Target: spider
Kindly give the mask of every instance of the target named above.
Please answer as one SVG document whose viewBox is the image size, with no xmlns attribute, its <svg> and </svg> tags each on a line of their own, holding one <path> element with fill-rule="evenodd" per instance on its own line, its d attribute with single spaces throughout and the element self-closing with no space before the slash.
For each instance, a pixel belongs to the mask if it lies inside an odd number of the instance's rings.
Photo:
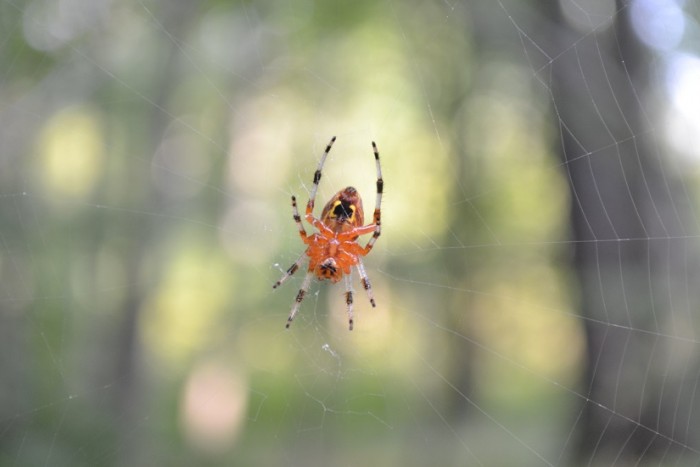
<svg viewBox="0 0 700 467">
<path fill-rule="evenodd" d="M 313 185 L 306 207 L 305 220 L 319 231 L 309 236 L 302 223 L 297 206 L 296 197 L 292 196 L 293 219 L 296 223 L 302 240 L 308 247 L 277 282 L 273 285 L 273 289 L 279 287 L 298 270 L 306 255 L 309 259 L 308 269 L 287 320 L 286 328 L 290 327 L 310 286 L 311 280 L 314 276 L 319 280 L 329 280 L 334 283 L 339 282 L 344 275 L 346 288 L 345 297 L 349 322 L 349 330 L 353 330 L 353 307 L 352 268 L 356 267 L 372 307 L 376 307 L 371 285 L 361 258 L 370 252 L 381 233 L 381 201 L 383 190 L 383 182 L 378 150 L 376 144 L 372 142 L 377 174 L 376 190 L 376 201 L 372 224 L 364 225 L 364 215 L 361 197 L 354 187 L 349 186 L 337 192 L 323 208 L 320 219 L 313 216 L 315 200 L 325 161 L 336 139 L 335 135 L 327 145 L 314 174 Z M 374 233 L 364 247 L 357 242 L 358 236 Z"/>
</svg>

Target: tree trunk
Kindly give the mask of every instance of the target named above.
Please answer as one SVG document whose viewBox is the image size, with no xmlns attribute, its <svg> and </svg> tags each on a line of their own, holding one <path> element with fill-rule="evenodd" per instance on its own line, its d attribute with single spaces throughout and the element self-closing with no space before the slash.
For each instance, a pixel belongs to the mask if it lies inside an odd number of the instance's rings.
<svg viewBox="0 0 700 467">
<path fill-rule="evenodd" d="M 578 440 L 576 461 L 605 465 L 652 459 L 699 459 L 698 421 L 691 421 L 693 405 L 700 403 L 693 389 L 698 372 L 692 313 L 697 309 L 697 295 L 686 287 L 697 274 L 697 229 L 682 182 L 669 170 L 667 158 L 655 140 L 658 124 L 651 121 L 643 100 L 650 60 L 628 25 L 629 7 L 622 4 L 612 26 L 586 34 L 569 28 L 557 10 L 549 31 L 553 40 L 550 55 L 552 100 L 561 134 L 560 155 L 571 192 L 571 229 L 574 253 L 573 262 L 580 291 L 579 313 L 584 321 L 587 345 L 587 358 L 582 392 L 587 398 L 577 420 Z"/>
</svg>

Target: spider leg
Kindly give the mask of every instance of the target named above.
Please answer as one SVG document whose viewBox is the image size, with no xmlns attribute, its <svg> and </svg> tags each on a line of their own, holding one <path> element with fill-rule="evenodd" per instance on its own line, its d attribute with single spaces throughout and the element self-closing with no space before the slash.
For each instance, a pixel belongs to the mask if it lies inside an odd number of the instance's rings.
<svg viewBox="0 0 700 467">
<path fill-rule="evenodd" d="M 300 235 L 305 244 L 308 244 L 308 236 L 301 221 L 301 218 L 299 214 L 295 195 L 292 195 L 291 200 L 292 198 L 293 218 L 297 225 Z"/>
<path fill-rule="evenodd" d="M 302 285 L 296 297 L 295 302 L 292 306 L 289 316 L 287 320 L 286 326 L 287 330 L 290 326 L 290 325 L 298 311 L 303 300 L 310 286 L 311 280 L 313 277 L 313 270 L 309 269 L 303 280 Z"/>
<path fill-rule="evenodd" d="M 283 276 L 277 281 L 272 285 L 273 289 L 277 288 L 287 281 L 299 268 L 305 256 L 305 253 L 302 253 L 296 261 L 291 265 Z"/>
<path fill-rule="evenodd" d="M 362 261 L 360 257 L 358 257 L 357 269 L 360 276 L 362 285 L 366 292 L 369 300 L 373 308 L 377 306 L 376 305 L 373 293 L 372 287 L 365 269 Z"/>
<path fill-rule="evenodd" d="M 372 224 L 356 227 L 346 232 L 341 233 L 336 236 L 343 241 L 355 238 L 362 235 L 373 233 L 372 236 L 364 247 L 359 246 L 353 250 L 354 254 L 365 256 L 371 251 L 376 241 L 381 234 L 381 203 L 384 185 L 382 175 L 379 154 L 375 142 L 372 142 L 376 165 L 377 175 L 377 180 L 376 184 L 377 190 L 376 201 Z M 320 221 L 319 224 L 323 225 Z"/>
<path fill-rule="evenodd" d="M 321 180 L 321 173 L 323 170 L 323 166 L 326 162 L 326 158 L 331 150 L 335 141 L 335 135 L 326 146 L 326 150 L 324 151 L 320 161 L 318 161 L 318 167 L 316 167 L 316 172 L 314 172 L 314 182 L 311 188 L 311 193 L 309 197 L 309 201 L 306 205 L 306 217 L 308 221 L 310 215 L 313 217 L 314 203 L 316 203 L 316 193 L 318 190 L 318 184 Z M 313 223 L 310 220 L 309 223 Z"/>
<path fill-rule="evenodd" d="M 383 188 L 384 184 L 382 176 L 379 154 L 377 147 L 373 140 L 372 145 L 376 163 L 377 177 L 376 188 L 377 190 L 375 208 L 373 216 L 374 232 L 372 236 L 364 248 L 363 253 L 364 255 L 368 254 L 381 234 L 381 203 L 383 192 Z"/>
<path fill-rule="evenodd" d="M 308 235 L 303 226 L 298 210 L 295 196 L 293 194 L 291 198 L 292 199 L 293 217 L 298 227 L 299 233 L 302 239 L 305 244 L 309 244 Z M 299 257 L 289 268 L 281 278 L 273 284 L 273 289 L 279 287 L 297 271 L 306 253 L 302 253 Z"/>
<path fill-rule="evenodd" d="M 346 291 L 345 293 L 346 299 L 347 310 L 349 322 L 349 331 L 353 330 L 353 326 L 354 322 L 353 317 L 353 301 L 352 278 L 352 273 L 345 275 L 345 279 Z"/>
<path fill-rule="evenodd" d="M 379 154 L 377 147 L 375 142 L 373 140 L 372 145 L 375 159 L 377 174 L 377 180 L 376 185 L 377 191 L 373 223 L 379 226 L 381 218 L 381 201 L 383 193 L 383 188 L 384 184 L 382 176 Z"/>
</svg>

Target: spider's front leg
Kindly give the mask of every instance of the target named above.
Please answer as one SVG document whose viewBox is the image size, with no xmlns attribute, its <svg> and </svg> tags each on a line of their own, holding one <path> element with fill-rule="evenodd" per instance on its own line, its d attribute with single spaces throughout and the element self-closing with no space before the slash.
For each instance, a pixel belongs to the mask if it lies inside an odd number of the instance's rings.
<svg viewBox="0 0 700 467">
<path fill-rule="evenodd" d="M 357 259 L 358 262 L 356 266 L 360 276 L 362 285 L 365 290 L 372 307 L 376 307 L 376 305 L 373 293 L 372 287 L 362 261 L 359 256 Z"/>
<path fill-rule="evenodd" d="M 296 261 L 292 264 L 281 278 L 273 284 L 273 290 L 280 286 L 284 283 L 298 270 L 306 255 L 305 253 L 302 253 Z"/>
<path fill-rule="evenodd" d="M 307 293 L 310 286 L 311 281 L 313 277 L 313 269 L 310 267 L 305 276 L 300 289 L 296 297 L 295 302 L 292 307 L 289 316 L 287 320 L 286 327 L 288 329 L 297 313 L 304 298 Z"/>
<path fill-rule="evenodd" d="M 352 281 L 352 277 L 351 273 L 345 276 L 346 291 L 345 295 L 346 299 L 347 310 L 349 322 L 349 330 L 352 331 L 354 323 L 353 316 L 353 298 Z"/>
</svg>

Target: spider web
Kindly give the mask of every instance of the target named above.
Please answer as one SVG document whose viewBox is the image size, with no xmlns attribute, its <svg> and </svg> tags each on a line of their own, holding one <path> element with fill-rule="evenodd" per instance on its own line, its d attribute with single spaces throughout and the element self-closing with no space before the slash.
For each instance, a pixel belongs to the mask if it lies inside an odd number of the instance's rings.
<svg viewBox="0 0 700 467">
<path fill-rule="evenodd" d="M 696 144 L 699 61 L 690 44 L 697 33 L 697 4 L 670 0 L 577 2 L 561 0 L 558 10 L 532 2 L 426 2 L 282 3 L 22 1 L 0 2 L 2 186 L 0 190 L 1 364 L 0 463 L 10 465 L 182 464 L 243 465 L 696 465 L 700 462 L 698 384 L 700 380 L 697 293 Z M 356 186 L 370 212 L 376 184 L 371 141 L 378 142 L 385 182 L 382 236 L 365 262 L 378 306 L 372 309 L 355 277 L 355 330 L 348 332 L 342 285 L 313 284 L 290 330 L 283 326 L 302 279 L 299 273 L 274 293 L 270 287 L 303 250 L 288 202 L 293 193 L 305 205 L 319 155 L 332 135 L 339 136 L 325 165 L 316 207 L 346 185 Z M 618 21 L 625 16 L 632 20 L 628 36 Z"/>
</svg>

